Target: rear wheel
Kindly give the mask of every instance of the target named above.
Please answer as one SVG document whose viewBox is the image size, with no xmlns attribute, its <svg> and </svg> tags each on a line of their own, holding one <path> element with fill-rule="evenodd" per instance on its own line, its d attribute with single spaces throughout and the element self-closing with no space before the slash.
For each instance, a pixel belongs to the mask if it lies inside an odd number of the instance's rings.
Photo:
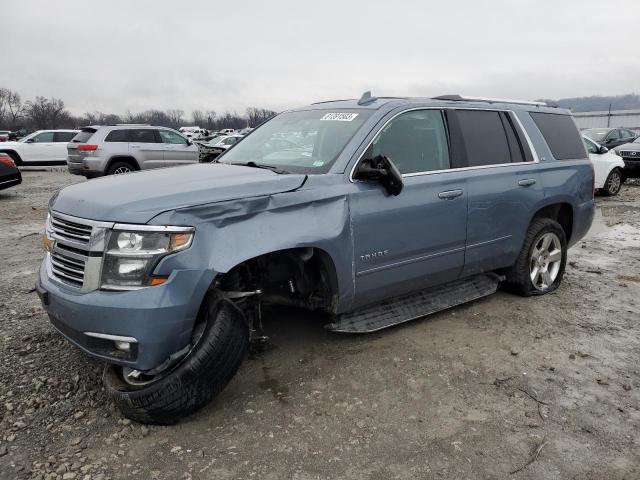
<svg viewBox="0 0 640 480">
<path fill-rule="evenodd" d="M 547 218 L 538 218 L 532 222 L 527 232 L 523 246 L 516 262 L 507 273 L 507 286 L 524 296 L 540 295 L 554 291 L 560 284 L 564 274 L 567 256 L 567 244 L 565 232 L 557 221 Z"/>
<path fill-rule="evenodd" d="M 173 367 L 158 375 L 149 375 L 118 366 L 109 365 L 105 368 L 104 379 L 105 388 L 118 407 L 126 417 L 139 422 L 153 424 L 171 424 L 203 407 L 221 391 L 236 373 L 247 353 L 249 344 L 249 329 L 244 319 L 236 307 L 226 301 L 221 301 L 214 291 L 207 296 L 199 317 L 199 321 L 195 327 L 190 351 Z"/>
<path fill-rule="evenodd" d="M 110 165 L 106 172 L 106 175 L 113 175 L 129 173 L 135 171 L 135 169 L 131 163 L 123 161 L 116 161 Z"/>
<path fill-rule="evenodd" d="M 619 168 L 614 168 L 609 174 L 605 182 L 604 186 L 602 190 L 606 195 L 613 196 L 618 194 L 624 181 L 621 172 Z"/>
</svg>

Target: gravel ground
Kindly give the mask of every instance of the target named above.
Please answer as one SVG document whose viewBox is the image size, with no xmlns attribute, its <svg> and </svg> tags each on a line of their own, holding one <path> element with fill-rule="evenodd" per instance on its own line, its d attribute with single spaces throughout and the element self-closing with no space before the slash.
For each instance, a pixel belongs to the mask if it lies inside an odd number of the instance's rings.
<svg viewBox="0 0 640 480">
<path fill-rule="evenodd" d="M 273 310 L 264 322 L 270 341 L 267 350 L 248 359 L 226 390 L 210 406 L 174 427 L 147 427 L 126 421 L 106 398 L 101 383 L 102 367 L 65 342 L 48 323 L 32 286 L 42 257 L 41 236 L 48 198 L 59 188 L 81 180 L 62 171 L 23 171 L 23 185 L 0 192 L 0 479 L 190 479 L 315 479 L 516 478 L 637 479 L 640 471 L 640 183 L 626 184 L 618 198 L 597 198 L 598 214 L 591 233 L 570 251 L 565 281 L 553 295 L 527 299 L 500 292 L 491 297 L 389 330 L 364 336 L 343 336 L 324 332 L 321 316 L 295 310 Z"/>
</svg>

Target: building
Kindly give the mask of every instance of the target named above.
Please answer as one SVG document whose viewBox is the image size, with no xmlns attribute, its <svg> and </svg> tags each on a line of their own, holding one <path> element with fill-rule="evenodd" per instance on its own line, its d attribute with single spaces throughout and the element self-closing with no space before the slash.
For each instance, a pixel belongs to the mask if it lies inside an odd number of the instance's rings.
<svg viewBox="0 0 640 480">
<path fill-rule="evenodd" d="M 625 127 L 640 132 L 640 110 L 615 110 L 609 111 L 581 112 L 574 112 L 573 115 L 577 125 L 581 129 L 587 128 L 608 127 Z"/>
</svg>

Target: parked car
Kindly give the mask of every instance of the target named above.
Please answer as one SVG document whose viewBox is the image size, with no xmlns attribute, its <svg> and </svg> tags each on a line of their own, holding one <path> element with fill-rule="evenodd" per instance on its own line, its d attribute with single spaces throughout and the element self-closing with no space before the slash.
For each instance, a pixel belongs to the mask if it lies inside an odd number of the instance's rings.
<svg viewBox="0 0 640 480">
<path fill-rule="evenodd" d="M 0 146 L 0 152 L 8 154 L 14 161 L 18 165 L 41 165 L 64 164 L 66 160 L 66 145 L 78 132 L 78 130 L 39 130 L 28 135 L 16 141 L 11 141 L 3 142 Z"/>
<path fill-rule="evenodd" d="M 625 162 L 612 151 L 610 151 L 605 147 L 598 144 L 583 134 L 583 140 L 590 159 L 594 166 L 595 178 L 595 188 L 607 195 L 617 195 L 621 188 L 624 178 L 622 172 L 625 166 Z"/>
<path fill-rule="evenodd" d="M 235 130 L 233 129 L 228 128 L 226 129 L 221 129 L 219 133 L 223 135 L 231 135 L 235 133 Z"/>
<path fill-rule="evenodd" d="M 0 130 L 0 142 L 5 142 L 9 140 L 9 136 L 11 133 L 11 131 L 6 130 Z"/>
<path fill-rule="evenodd" d="M 196 140 L 200 139 L 204 137 L 208 134 L 207 130 L 201 128 L 196 126 L 190 127 L 181 127 L 178 131 L 184 136 L 192 140 Z"/>
<path fill-rule="evenodd" d="M 233 135 L 224 135 L 214 138 L 209 143 L 199 145 L 200 151 L 200 162 L 211 162 L 217 158 L 221 154 L 241 140 L 244 136 L 235 134 Z"/>
<path fill-rule="evenodd" d="M 5 189 L 20 184 L 22 181 L 21 174 L 14 161 L 7 153 L 0 153 L 0 190 Z"/>
<path fill-rule="evenodd" d="M 88 178 L 106 175 L 129 173 L 133 171 L 189 164 L 198 162 L 198 147 L 178 132 L 169 128 L 144 125 L 121 124 L 117 125 L 84 127 L 67 146 L 68 154 L 67 164 L 70 173 L 84 176 Z"/>
<path fill-rule="evenodd" d="M 633 142 L 627 143 L 619 146 L 615 148 L 615 153 L 623 159 L 625 166 L 622 173 L 623 175 L 623 180 L 627 178 L 640 178 L 640 138 L 636 138 Z"/>
<path fill-rule="evenodd" d="M 243 362 L 252 339 L 260 338 L 260 313 L 264 305 L 286 305 L 325 311 L 329 331 L 357 333 L 375 331 L 494 293 L 500 284 L 526 297 L 552 293 L 561 283 L 569 249 L 588 232 L 594 216 L 594 171 L 570 112 L 539 103 L 472 99 L 449 95 L 433 99 L 379 98 L 366 94 L 359 100 L 326 102 L 284 112 L 266 122 L 213 163 L 150 171 L 67 186 L 50 200 L 44 240 L 47 251 L 35 286 L 54 327 L 68 340 L 107 365 L 104 376 L 106 390 L 127 417 L 148 423 L 171 423 L 205 405 L 224 388 Z M 297 138 L 301 143 L 270 147 L 272 138 Z"/>
<path fill-rule="evenodd" d="M 582 131 L 582 133 L 590 138 L 599 144 L 604 146 L 609 149 L 612 149 L 620 145 L 634 141 L 638 136 L 634 131 L 624 128 L 590 128 Z"/>
</svg>

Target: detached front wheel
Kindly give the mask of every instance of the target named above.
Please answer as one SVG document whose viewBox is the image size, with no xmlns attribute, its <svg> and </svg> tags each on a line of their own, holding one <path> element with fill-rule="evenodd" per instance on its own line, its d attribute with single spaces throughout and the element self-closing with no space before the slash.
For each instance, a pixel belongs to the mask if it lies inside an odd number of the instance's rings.
<svg viewBox="0 0 640 480">
<path fill-rule="evenodd" d="M 194 333 L 191 348 L 177 364 L 163 373 L 154 376 L 142 374 L 133 376 L 131 370 L 122 367 L 111 365 L 106 366 L 104 374 L 104 385 L 109 395 L 127 418 L 143 423 L 152 424 L 172 424 L 205 406 L 225 387 L 238 370 L 247 354 L 249 345 L 249 330 L 241 314 L 233 305 L 221 300 L 213 291 L 206 297 L 200 320 L 194 329 Z"/>
</svg>

